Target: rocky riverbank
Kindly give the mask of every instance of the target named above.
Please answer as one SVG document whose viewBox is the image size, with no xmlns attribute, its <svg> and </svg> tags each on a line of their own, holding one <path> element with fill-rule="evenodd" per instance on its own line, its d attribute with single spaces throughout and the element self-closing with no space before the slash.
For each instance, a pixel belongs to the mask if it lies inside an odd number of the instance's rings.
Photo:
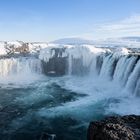
<svg viewBox="0 0 140 140">
<path fill-rule="evenodd" d="M 132 115 L 127 115 L 129 116 L 117 117 L 109 117 L 104 119 L 104 120 L 96 122 L 91 122 L 88 128 L 87 136 L 87 140 L 140 140 L 140 116 Z"/>
</svg>

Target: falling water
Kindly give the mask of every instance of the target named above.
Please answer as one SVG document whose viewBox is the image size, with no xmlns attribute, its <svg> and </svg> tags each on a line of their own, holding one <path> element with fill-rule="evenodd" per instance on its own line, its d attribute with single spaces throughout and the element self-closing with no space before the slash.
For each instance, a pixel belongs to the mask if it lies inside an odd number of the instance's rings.
<svg viewBox="0 0 140 140">
<path fill-rule="evenodd" d="M 25 74 L 29 73 L 27 74 L 32 73 L 36 73 L 40 74 L 42 73 L 42 69 L 41 62 L 39 59 L 33 58 L 10 58 L 6 59 L 0 59 L 0 77 L 5 77 L 13 75 L 17 75 L 22 74 L 20 75 L 27 73 Z"/>
<path fill-rule="evenodd" d="M 12 140 L 24 139 L 24 134 L 28 140 L 38 138 L 39 135 L 41 139 L 48 137 L 53 139 L 55 135 L 57 139 L 75 139 L 84 140 L 86 135 L 86 127 L 90 120 L 97 120 L 107 115 L 114 114 L 114 113 L 123 115 L 126 114 L 140 114 L 139 100 L 140 92 L 140 60 L 138 55 L 133 55 L 130 53 L 116 53 L 115 51 L 101 48 L 92 48 L 85 46 L 80 47 L 71 47 L 61 51 L 62 48 L 56 49 L 48 48 L 40 54 L 39 58 L 29 57 L 10 58 L 0 59 L 0 104 L 4 110 L 2 119 L 6 119 L 4 126 L 0 127 L 0 135 L 3 139 L 8 138 Z M 63 61 L 67 62 L 66 67 L 66 73 L 62 76 L 50 77 L 44 74 L 44 72 L 49 66 L 56 67 L 61 65 L 63 69 Z M 74 132 L 80 132 L 80 139 Z M 42 68 L 43 63 L 49 64 Z M 20 83 L 19 87 L 12 85 Z M 5 85 L 9 82 L 8 89 Z M 38 80 L 33 79 L 39 76 Z M 57 50 L 57 54 L 56 56 L 55 50 Z M 44 77 L 40 77 L 42 73 Z M 59 54 L 60 51 L 63 54 Z M 56 61 L 57 59 L 62 61 Z M 27 82 L 33 82 L 30 84 Z M 24 79 L 26 79 L 24 83 Z"/>
</svg>

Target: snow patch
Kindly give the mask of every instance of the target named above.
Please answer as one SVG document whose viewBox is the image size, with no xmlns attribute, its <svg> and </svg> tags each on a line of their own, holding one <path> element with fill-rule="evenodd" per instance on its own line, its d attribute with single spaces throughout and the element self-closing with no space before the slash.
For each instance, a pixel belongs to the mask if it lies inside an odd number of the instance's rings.
<svg viewBox="0 0 140 140">
<path fill-rule="evenodd" d="M 115 49 L 114 54 L 112 54 L 116 57 L 124 56 L 129 54 L 130 52 L 131 51 L 126 48 L 122 48 L 124 47 Z"/>
</svg>

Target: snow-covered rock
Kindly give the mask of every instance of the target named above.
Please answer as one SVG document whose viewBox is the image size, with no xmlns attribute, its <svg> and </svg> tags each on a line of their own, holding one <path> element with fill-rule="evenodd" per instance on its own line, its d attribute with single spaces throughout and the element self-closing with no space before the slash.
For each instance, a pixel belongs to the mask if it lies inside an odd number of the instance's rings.
<svg viewBox="0 0 140 140">
<path fill-rule="evenodd" d="M 89 57 L 92 55 L 90 54 L 95 54 L 104 53 L 108 50 L 106 49 L 97 48 L 92 45 L 58 45 L 58 44 L 56 45 L 48 44 L 48 47 L 44 49 L 41 50 L 40 53 L 39 57 L 40 59 L 46 61 L 44 62 L 48 62 L 50 58 L 52 58 L 55 54 L 56 49 L 62 50 L 64 51 L 58 51 L 61 53 L 61 57 L 72 57 L 76 59 L 76 58 L 80 58 L 82 57 L 84 58 Z M 60 53 L 58 56 L 59 58 Z"/>
<path fill-rule="evenodd" d="M 125 48 L 121 47 L 123 48 L 116 48 L 113 52 L 113 56 L 118 58 L 118 57 L 130 54 L 131 51 L 129 49 Z"/>
<path fill-rule="evenodd" d="M 4 42 L 0 42 L 0 55 L 6 55 L 7 53 L 5 47 L 5 43 Z"/>
<path fill-rule="evenodd" d="M 9 46 L 13 45 L 16 49 L 17 48 L 20 47 L 25 43 L 21 41 L 9 41 L 5 43 Z"/>
<path fill-rule="evenodd" d="M 6 55 L 13 54 L 28 53 L 32 53 L 30 54 L 34 53 L 38 53 L 40 50 L 41 49 L 48 47 L 47 43 L 28 43 L 20 41 L 10 41 L 5 42 L 0 42 L 0 55 Z"/>
<path fill-rule="evenodd" d="M 126 48 L 117 48 L 116 51 L 118 54 L 124 55 L 128 55 L 130 51 Z"/>
</svg>

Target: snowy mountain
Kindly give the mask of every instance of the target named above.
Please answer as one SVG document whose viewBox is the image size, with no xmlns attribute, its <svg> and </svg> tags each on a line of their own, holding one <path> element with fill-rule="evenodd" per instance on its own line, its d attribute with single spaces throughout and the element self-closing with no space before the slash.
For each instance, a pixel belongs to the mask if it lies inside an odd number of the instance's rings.
<svg viewBox="0 0 140 140">
<path fill-rule="evenodd" d="M 94 40 L 90 40 L 79 38 L 65 38 L 57 40 L 56 40 L 49 43 L 64 45 L 81 45 L 85 44 L 90 45 L 96 45 L 98 47 L 123 47 L 136 48 L 140 48 L 140 37 L 123 37 L 119 38 L 110 38 L 104 39 Z"/>
<path fill-rule="evenodd" d="M 58 44 L 63 44 L 74 45 L 78 44 L 76 45 L 89 44 L 94 44 L 94 41 L 93 40 L 89 40 L 81 38 L 65 38 L 57 40 L 56 40 L 49 43 Z"/>
<path fill-rule="evenodd" d="M 118 38 L 109 38 L 102 40 L 98 40 L 94 41 L 94 45 L 98 46 L 99 47 L 119 47 L 134 48 L 140 48 L 140 37 L 122 37 Z"/>
<path fill-rule="evenodd" d="M 140 42 L 140 37 L 122 37 L 122 39 L 131 41 Z"/>
</svg>

